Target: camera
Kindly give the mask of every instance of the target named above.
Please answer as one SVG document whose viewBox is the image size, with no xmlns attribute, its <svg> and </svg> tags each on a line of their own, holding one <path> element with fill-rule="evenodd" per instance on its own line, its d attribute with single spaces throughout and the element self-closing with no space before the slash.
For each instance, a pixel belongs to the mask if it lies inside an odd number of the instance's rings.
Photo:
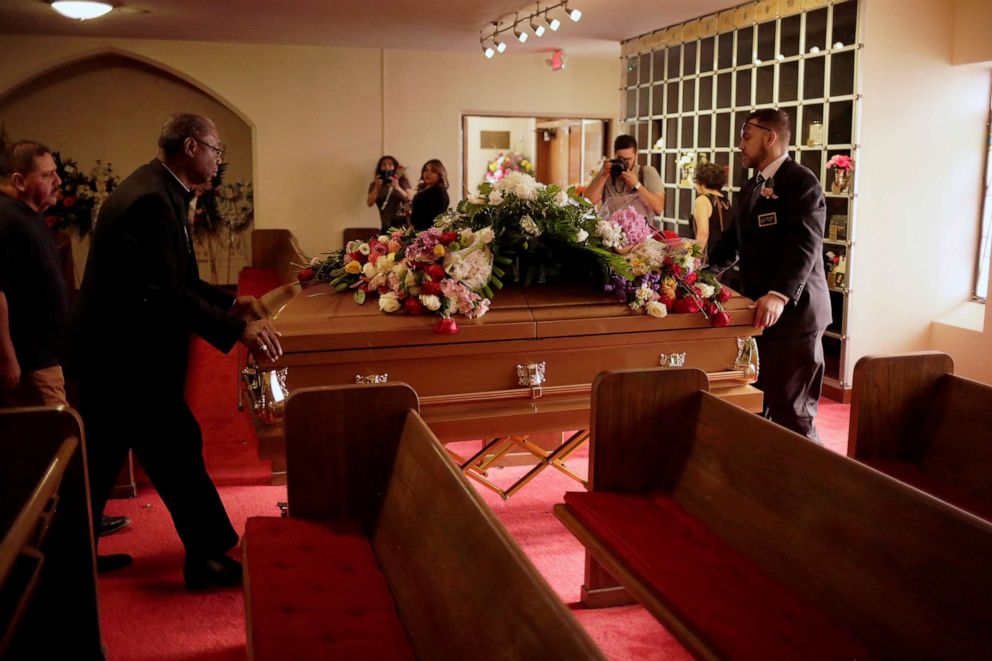
<svg viewBox="0 0 992 661">
<path fill-rule="evenodd" d="M 378 178 L 384 183 L 389 183 L 395 171 L 391 170 L 379 170 L 377 174 Z"/>
<path fill-rule="evenodd" d="M 611 165 L 610 170 L 611 177 L 615 178 L 621 175 L 627 168 L 627 164 L 624 158 L 614 158 L 609 161 Z"/>
</svg>

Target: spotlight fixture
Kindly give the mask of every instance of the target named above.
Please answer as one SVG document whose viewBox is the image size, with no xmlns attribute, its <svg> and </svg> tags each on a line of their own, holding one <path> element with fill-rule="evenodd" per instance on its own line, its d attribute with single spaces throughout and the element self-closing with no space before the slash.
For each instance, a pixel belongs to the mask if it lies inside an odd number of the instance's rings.
<svg viewBox="0 0 992 661">
<path fill-rule="evenodd" d="M 487 46 L 479 41 L 482 48 L 484 55 L 487 59 L 491 59 L 495 56 L 495 51 L 491 46 Z"/>
<path fill-rule="evenodd" d="M 557 31 L 560 26 L 560 21 L 556 18 L 549 18 L 547 12 L 550 10 L 545 10 L 545 20 L 549 28 L 553 31 Z"/>
<path fill-rule="evenodd" d="M 545 28 L 543 24 L 535 25 L 533 21 L 533 16 L 530 21 L 530 26 L 533 31 L 535 36 L 539 38 L 545 33 Z"/>
<path fill-rule="evenodd" d="M 105 2 L 87 1 L 82 0 L 72 1 L 59 0 L 51 3 L 51 7 L 60 14 L 69 18 L 76 19 L 81 21 L 100 17 L 110 12 L 114 7 L 110 4 Z"/>
<path fill-rule="evenodd" d="M 563 7 L 565 11 L 569 17 L 573 22 L 577 22 L 582 18 L 582 12 L 578 9 L 569 9 L 567 1 L 563 3 Z"/>
<path fill-rule="evenodd" d="M 515 12 L 515 18 L 513 30 L 514 34 L 520 43 L 525 43 L 530 35 L 525 31 L 521 31 L 517 29 L 519 18 Z"/>
</svg>

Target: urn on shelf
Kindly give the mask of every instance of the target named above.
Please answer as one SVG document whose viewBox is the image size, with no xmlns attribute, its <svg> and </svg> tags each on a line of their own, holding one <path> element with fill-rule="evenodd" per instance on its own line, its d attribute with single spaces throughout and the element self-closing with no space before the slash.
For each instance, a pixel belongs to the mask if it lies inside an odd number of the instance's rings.
<svg viewBox="0 0 992 661">
<path fill-rule="evenodd" d="M 834 173 L 834 178 L 831 187 L 831 191 L 836 194 L 845 193 L 849 191 L 851 176 L 853 171 L 854 161 L 848 156 L 840 154 L 834 154 L 827 163 L 827 167 L 833 169 Z"/>
</svg>

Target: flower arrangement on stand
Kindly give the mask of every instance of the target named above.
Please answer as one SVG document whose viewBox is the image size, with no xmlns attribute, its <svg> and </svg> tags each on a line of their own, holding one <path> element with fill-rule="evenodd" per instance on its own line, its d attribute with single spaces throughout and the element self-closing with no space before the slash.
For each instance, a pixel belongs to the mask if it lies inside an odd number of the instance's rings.
<svg viewBox="0 0 992 661">
<path fill-rule="evenodd" d="M 425 231 L 399 230 L 364 241 L 354 241 L 324 258 L 313 257 L 297 274 L 302 283 L 329 282 L 334 292 L 352 291 L 355 302 L 363 305 L 371 297 L 377 297 L 379 309 L 385 313 L 437 314 L 436 332 L 450 334 L 457 332 L 456 314 L 471 319 L 483 316 L 507 280 L 527 285 L 558 280 L 576 282 L 582 274 L 623 299 L 633 311 L 660 317 L 672 312 L 700 312 L 715 325 L 727 325 L 731 319 L 721 305 L 731 294 L 710 275 L 699 273 L 701 249 L 691 241 L 670 237 L 655 238 L 645 218 L 629 207 L 600 220 L 589 203 L 574 193 L 538 183 L 528 175 L 512 171 L 495 184 L 481 183 L 476 194 L 461 202 L 456 210 L 438 216 L 433 227 Z"/>
<path fill-rule="evenodd" d="M 531 174 L 534 170 L 534 164 L 520 152 L 509 152 L 505 153 L 500 151 L 497 156 L 488 162 L 485 174 L 485 182 L 492 184 L 498 182 L 510 172 L 522 172 L 526 174 Z"/>
<path fill-rule="evenodd" d="M 103 163 L 98 159 L 88 175 L 79 168 L 75 160 L 62 157 L 59 152 L 53 152 L 57 173 L 61 181 L 56 203 L 46 211 L 46 223 L 56 231 L 69 230 L 76 232 L 80 237 L 84 237 L 92 230 L 100 207 L 120 181 L 109 163 Z"/>
<path fill-rule="evenodd" d="M 223 163 L 219 168 L 210 184 L 196 191 L 197 198 L 192 219 L 193 237 L 206 253 L 204 257 L 209 262 L 213 279 L 217 281 L 217 272 L 216 263 L 218 250 L 226 252 L 227 262 L 227 271 L 224 282 L 229 282 L 231 278 L 231 264 L 234 256 L 239 255 L 247 259 L 243 238 L 243 233 L 253 224 L 253 184 L 249 181 L 241 181 L 225 184 L 223 180 L 227 164 Z"/>
<path fill-rule="evenodd" d="M 681 185 L 688 185 L 692 183 L 693 175 L 698 163 L 697 153 L 694 151 L 687 151 L 680 153 L 675 166 L 679 168 Z"/>
<path fill-rule="evenodd" d="M 850 179 L 854 165 L 854 160 L 846 155 L 836 154 L 828 160 L 826 167 L 834 170 L 834 179 L 831 185 L 831 189 L 833 193 L 842 193 L 848 190 L 850 183 Z"/>
</svg>

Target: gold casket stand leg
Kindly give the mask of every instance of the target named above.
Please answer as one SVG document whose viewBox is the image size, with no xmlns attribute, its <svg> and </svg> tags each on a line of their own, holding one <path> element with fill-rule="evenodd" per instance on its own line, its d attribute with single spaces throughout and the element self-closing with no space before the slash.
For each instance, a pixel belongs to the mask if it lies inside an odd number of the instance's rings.
<svg viewBox="0 0 992 661">
<path fill-rule="evenodd" d="M 526 436 L 512 436 L 495 438 L 484 444 L 482 448 L 467 460 L 450 450 L 449 453 L 466 476 L 476 481 L 498 494 L 503 500 L 507 500 L 549 466 L 554 467 L 569 477 L 586 487 L 588 482 L 567 468 L 565 461 L 589 439 L 589 430 L 578 430 L 557 448 L 550 452 L 534 443 Z M 488 478 L 488 468 L 515 447 L 519 447 L 536 457 L 538 461 L 526 474 L 504 490 Z M 498 450 L 489 454 L 495 446 L 500 446 Z"/>
</svg>

